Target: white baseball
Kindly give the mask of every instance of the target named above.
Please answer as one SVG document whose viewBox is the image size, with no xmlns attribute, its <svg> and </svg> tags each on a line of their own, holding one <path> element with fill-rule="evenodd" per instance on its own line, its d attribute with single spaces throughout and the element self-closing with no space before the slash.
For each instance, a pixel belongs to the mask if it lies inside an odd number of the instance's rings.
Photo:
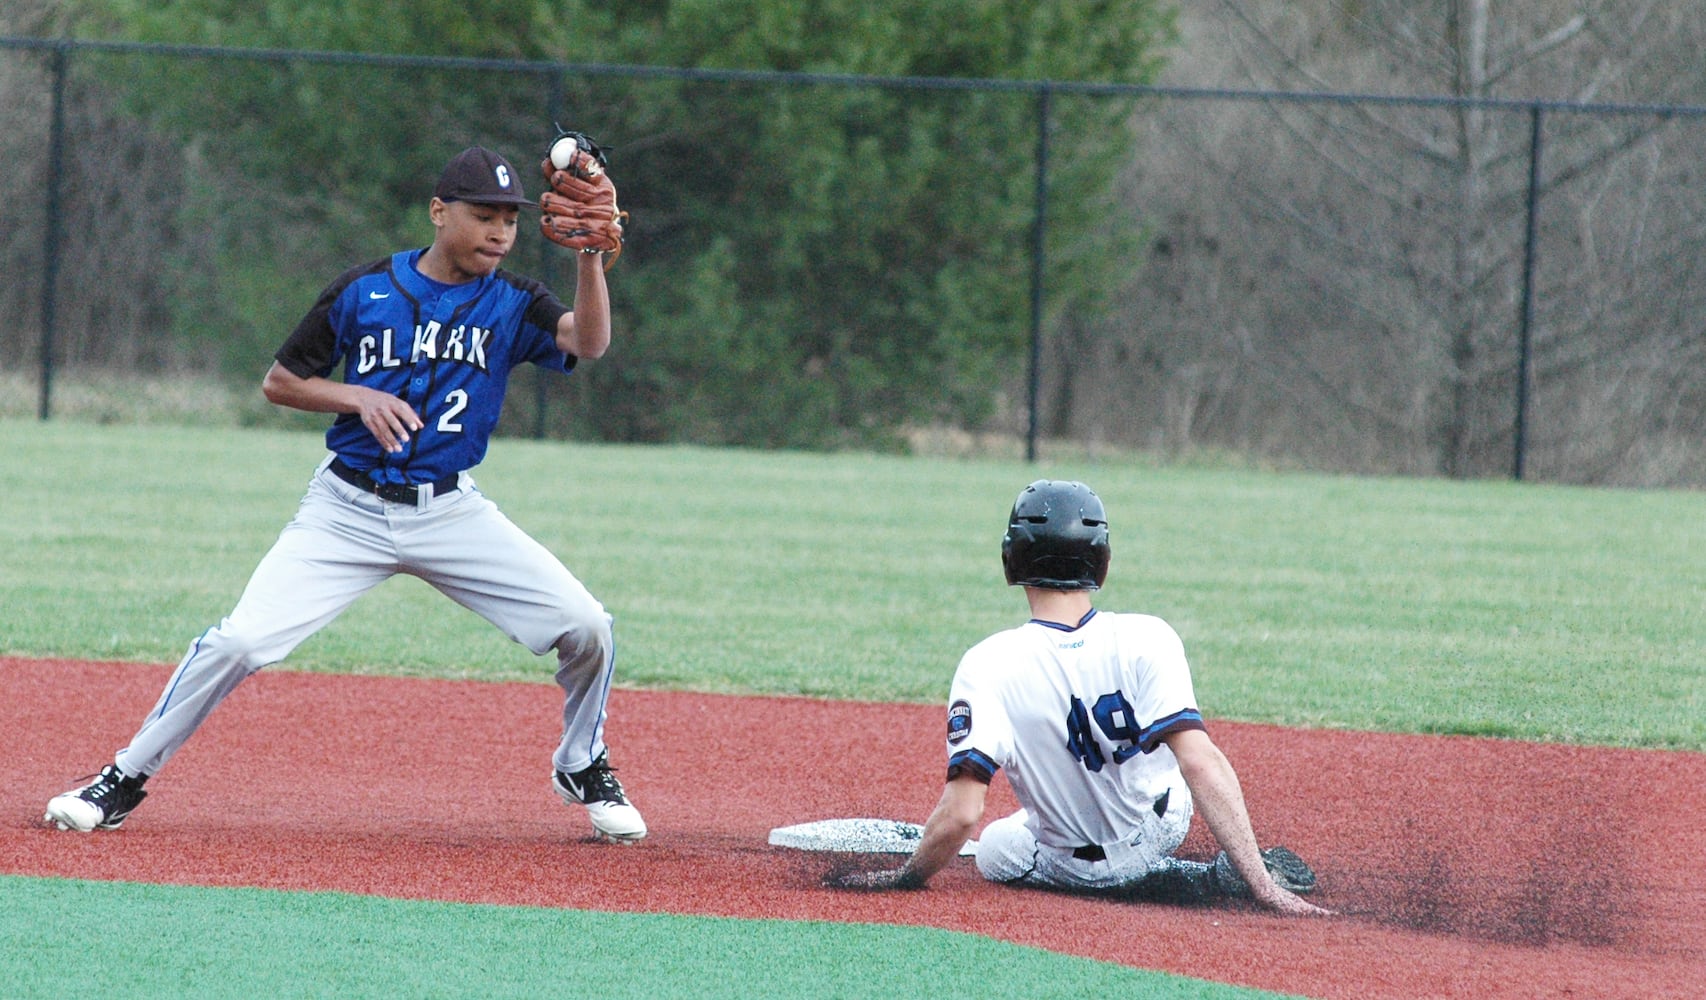
<svg viewBox="0 0 1706 1000">
<path fill-rule="evenodd" d="M 574 160 L 578 147 L 576 140 L 571 137 L 563 137 L 554 142 L 550 150 L 550 160 L 558 170 L 565 170 L 569 169 Z"/>
</svg>

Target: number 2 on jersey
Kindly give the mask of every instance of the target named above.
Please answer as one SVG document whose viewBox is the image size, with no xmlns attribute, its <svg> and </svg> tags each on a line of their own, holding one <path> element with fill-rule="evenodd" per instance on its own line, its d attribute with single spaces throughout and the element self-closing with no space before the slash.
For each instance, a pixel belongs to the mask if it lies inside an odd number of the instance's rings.
<svg viewBox="0 0 1706 1000">
<path fill-rule="evenodd" d="M 449 433 L 459 433 L 462 429 L 462 424 L 456 419 L 468 405 L 468 393 L 460 388 L 446 394 L 446 403 L 450 405 L 441 416 L 438 422 L 438 430 Z"/>
<path fill-rule="evenodd" d="M 1113 750 L 1114 764 L 1121 763 L 1139 752 L 1139 730 L 1132 724 L 1133 710 L 1121 691 L 1116 691 L 1098 697 L 1092 709 L 1087 711 L 1084 702 L 1074 695 L 1071 699 L 1066 721 L 1067 739 L 1065 746 L 1091 772 L 1099 772 L 1107 762 L 1102 747 L 1090 725 L 1091 719 L 1110 743 L 1119 744 Z"/>
</svg>

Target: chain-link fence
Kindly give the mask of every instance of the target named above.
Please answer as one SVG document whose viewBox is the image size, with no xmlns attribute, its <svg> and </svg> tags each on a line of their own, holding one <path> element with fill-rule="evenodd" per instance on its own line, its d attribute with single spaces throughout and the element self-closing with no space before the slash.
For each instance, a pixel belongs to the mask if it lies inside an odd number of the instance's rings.
<svg viewBox="0 0 1706 1000">
<path fill-rule="evenodd" d="M 0 143 L 7 166 L 0 203 L 0 375 L 46 419 L 67 384 L 155 376 L 253 385 L 317 291 L 347 267 L 430 239 L 423 206 L 439 167 L 461 147 L 479 142 L 531 163 L 559 121 L 610 141 L 632 240 L 612 278 L 617 341 L 585 373 L 511 396 L 508 432 L 622 441 L 693 441 L 763 446 L 891 445 L 924 437 L 996 439 L 1035 456 L 1040 444 L 1187 455 L 1208 451 L 1328 470 L 1653 485 L 1706 482 L 1706 394 L 1693 374 L 1706 358 L 1698 270 L 1706 108 L 1224 91 L 1036 82 L 880 78 L 0 39 Z M 567 263 L 537 237 L 524 236 L 507 265 L 569 290 Z"/>
</svg>

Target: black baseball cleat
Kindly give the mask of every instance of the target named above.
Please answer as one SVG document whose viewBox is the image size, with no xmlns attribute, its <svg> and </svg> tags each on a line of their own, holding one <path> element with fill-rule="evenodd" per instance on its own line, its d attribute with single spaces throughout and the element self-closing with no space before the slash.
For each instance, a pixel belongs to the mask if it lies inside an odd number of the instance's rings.
<svg viewBox="0 0 1706 1000">
<path fill-rule="evenodd" d="M 623 789 L 608 763 L 608 752 L 600 754 L 587 768 L 572 773 L 556 770 L 553 775 L 553 787 L 564 802 L 584 805 L 597 835 L 602 839 L 617 843 L 633 843 L 645 837 L 648 829 L 638 811 L 628 802 Z"/>
<path fill-rule="evenodd" d="M 147 778 L 126 776 L 113 764 L 109 764 L 88 784 L 55 797 L 49 801 L 43 820 L 63 830 L 74 830 L 87 833 L 97 829 L 117 829 L 148 794 L 142 787 Z"/>
<path fill-rule="evenodd" d="M 1297 894 L 1307 894 L 1316 888 L 1317 878 L 1312 869 L 1294 852 L 1282 845 L 1261 850 L 1261 856 L 1268 873 L 1280 887 Z M 1223 850 L 1214 862 L 1214 872 L 1222 890 L 1227 895 L 1249 897 L 1250 890 Z"/>
</svg>

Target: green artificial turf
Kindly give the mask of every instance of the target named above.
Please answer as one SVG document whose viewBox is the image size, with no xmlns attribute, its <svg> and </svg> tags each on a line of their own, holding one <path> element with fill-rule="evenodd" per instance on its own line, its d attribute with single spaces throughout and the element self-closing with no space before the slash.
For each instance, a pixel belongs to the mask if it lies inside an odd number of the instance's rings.
<svg viewBox="0 0 1706 1000">
<path fill-rule="evenodd" d="M 216 889 L 0 876 L 0 994 L 11 1000 L 93 995 L 109 1000 L 300 998 L 507 998 L 598 997 L 602 1000 L 864 998 L 925 996 L 1058 998 L 1109 997 L 1250 1000 L 1275 994 L 1151 973 L 942 930 L 849 924 L 610 913 L 394 900 L 335 893 L 291 893 L 251 889 Z"/>
</svg>

